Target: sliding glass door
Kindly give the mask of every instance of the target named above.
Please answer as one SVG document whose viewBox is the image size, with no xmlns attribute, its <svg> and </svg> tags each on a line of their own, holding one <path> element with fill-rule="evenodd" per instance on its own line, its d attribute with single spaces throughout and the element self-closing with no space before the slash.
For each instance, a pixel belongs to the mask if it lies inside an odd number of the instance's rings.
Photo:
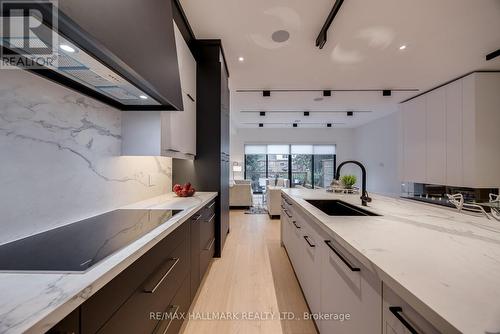
<svg viewBox="0 0 500 334">
<path fill-rule="evenodd" d="M 290 145 L 268 145 L 267 147 L 268 167 L 267 165 L 268 177 L 270 179 L 275 179 L 280 178 L 289 179 L 289 162 Z"/>
<path fill-rule="evenodd" d="M 254 192 L 262 192 L 265 188 L 267 183 L 273 183 L 272 180 L 278 178 L 289 179 L 291 187 L 302 187 L 311 189 L 328 187 L 333 180 L 336 166 L 335 145 L 307 145 L 303 144 L 291 145 L 287 144 L 285 145 L 245 145 L 245 178 L 252 181 L 252 188 Z"/>
<path fill-rule="evenodd" d="M 303 187 L 313 189 L 313 159 L 312 161 L 313 145 L 291 145 L 291 156 L 292 164 L 291 183 L 292 187 Z"/>
<path fill-rule="evenodd" d="M 325 188 L 330 185 L 334 178 L 335 170 L 336 166 L 335 147 L 330 145 L 314 145 L 313 150 L 313 164 L 314 184 L 314 188 Z"/>
<path fill-rule="evenodd" d="M 245 146 L 245 180 L 252 180 L 252 189 L 254 193 L 262 192 L 262 180 L 265 180 L 267 177 L 267 149 L 266 145 L 254 145 L 250 146 Z"/>
</svg>

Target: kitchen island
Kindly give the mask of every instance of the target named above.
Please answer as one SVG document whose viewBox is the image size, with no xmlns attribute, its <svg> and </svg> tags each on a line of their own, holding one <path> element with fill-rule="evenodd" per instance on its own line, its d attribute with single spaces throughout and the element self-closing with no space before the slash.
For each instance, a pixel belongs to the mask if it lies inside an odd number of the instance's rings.
<svg viewBox="0 0 500 334">
<path fill-rule="evenodd" d="M 328 193 L 324 190 L 284 189 L 282 193 L 282 240 L 286 248 L 312 312 L 326 312 L 333 299 L 343 299 L 339 306 L 350 304 L 344 292 L 336 291 L 320 272 L 329 264 L 333 264 L 333 271 L 340 274 L 339 281 L 348 283 L 342 291 L 353 289 L 353 310 L 360 310 L 363 321 L 368 322 L 375 313 L 372 324 L 381 329 L 372 329 L 372 333 L 403 333 L 411 327 L 419 333 L 500 333 L 500 224 L 496 221 L 459 213 L 454 210 L 406 200 L 373 195 L 373 202 L 363 208 L 381 216 L 329 216 L 306 200 L 337 200 L 361 207 L 360 195 L 340 195 Z M 315 321 L 319 329 L 330 328 L 327 321 Z M 374 309 L 367 308 L 366 304 L 372 297 Z M 404 306 L 401 311 L 394 302 L 394 297 Z M 364 285 L 360 272 L 369 274 Z M 310 256 L 304 256 L 298 247 L 309 252 Z M 393 323 L 398 323 L 403 330 L 397 330 Z M 407 326 L 398 319 L 397 314 L 401 317 Z M 311 270 L 316 275 L 307 276 Z M 301 247 L 294 244 L 302 241 Z M 390 313 L 395 318 L 389 319 Z"/>
</svg>

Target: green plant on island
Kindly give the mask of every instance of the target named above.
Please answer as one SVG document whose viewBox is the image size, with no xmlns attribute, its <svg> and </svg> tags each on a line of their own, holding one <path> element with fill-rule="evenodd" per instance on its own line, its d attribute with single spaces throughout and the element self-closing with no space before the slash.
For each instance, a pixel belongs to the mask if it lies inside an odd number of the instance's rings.
<svg viewBox="0 0 500 334">
<path fill-rule="evenodd" d="M 344 175 L 343 177 L 342 175 L 341 181 L 343 185 L 346 189 L 351 189 L 354 184 L 356 184 L 357 180 L 356 176 L 354 175 Z"/>
</svg>

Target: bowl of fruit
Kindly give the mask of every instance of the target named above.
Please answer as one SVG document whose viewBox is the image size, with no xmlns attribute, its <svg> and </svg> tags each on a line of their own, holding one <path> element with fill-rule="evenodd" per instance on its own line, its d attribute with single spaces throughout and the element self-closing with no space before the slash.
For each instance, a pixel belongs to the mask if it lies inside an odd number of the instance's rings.
<svg viewBox="0 0 500 334">
<path fill-rule="evenodd" d="M 183 185 L 178 184 L 174 185 L 173 190 L 177 196 L 182 197 L 190 197 L 194 195 L 196 191 L 195 188 L 193 188 L 189 182 Z"/>
</svg>

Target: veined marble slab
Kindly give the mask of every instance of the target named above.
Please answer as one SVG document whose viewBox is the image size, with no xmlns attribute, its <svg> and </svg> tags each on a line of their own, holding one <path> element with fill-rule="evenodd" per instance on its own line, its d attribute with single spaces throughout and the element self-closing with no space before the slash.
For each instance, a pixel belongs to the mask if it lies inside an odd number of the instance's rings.
<svg viewBox="0 0 500 334">
<path fill-rule="evenodd" d="M 101 288 L 184 222 L 193 214 L 216 197 L 218 193 L 208 192 L 199 192 L 190 198 L 180 198 L 170 193 L 145 200 L 122 208 L 127 209 L 180 209 L 185 210 L 174 216 L 171 220 L 148 233 L 126 247 L 100 262 L 88 271 L 82 274 L 68 274 L 32 273 L 28 274 L 0 273 L 0 333 L 43 333 L 52 327 L 70 313 Z"/>
<path fill-rule="evenodd" d="M 406 200 L 373 195 L 373 201 L 367 209 L 383 216 L 377 217 L 330 217 L 304 200 L 307 199 L 340 199 L 349 203 L 360 206 L 361 202 L 358 195 L 340 195 L 328 193 L 324 190 L 286 189 L 282 191 L 328 234 L 343 246 L 363 264 L 378 274 L 380 278 L 429 321 L 446 334 L 453 333 L 500 333 L 500 222 L 482 217 L 476 217 L 459 213 L 454 210 Z"/>
</svg>

